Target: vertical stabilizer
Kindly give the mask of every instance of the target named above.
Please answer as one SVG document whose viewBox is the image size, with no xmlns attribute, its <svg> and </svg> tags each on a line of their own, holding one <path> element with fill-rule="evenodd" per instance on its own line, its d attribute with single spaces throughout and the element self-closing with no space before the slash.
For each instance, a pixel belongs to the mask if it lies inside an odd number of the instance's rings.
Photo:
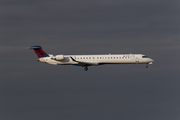
<svg viewBox="0 0 180 120">
<path fill-rule="evenodd" d="M 32 46 L 26 49 L 33 49 L 36 54 L 38 57 L 38 58 L 49 57 L 49 55 L 43 50 L 41 46 L 37 45 L 36 46 Z"/>
</svg>

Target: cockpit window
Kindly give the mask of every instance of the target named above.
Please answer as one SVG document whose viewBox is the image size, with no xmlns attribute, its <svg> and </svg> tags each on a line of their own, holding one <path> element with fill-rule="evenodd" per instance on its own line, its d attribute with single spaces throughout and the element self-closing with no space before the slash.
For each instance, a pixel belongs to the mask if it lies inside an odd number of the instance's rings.
<svg viewBox="0 0 180 120">
<path fill-rule="evenodd" d="M 142 56 L 142 58 L 148 58 L 148 56 Z"/>
</svg>

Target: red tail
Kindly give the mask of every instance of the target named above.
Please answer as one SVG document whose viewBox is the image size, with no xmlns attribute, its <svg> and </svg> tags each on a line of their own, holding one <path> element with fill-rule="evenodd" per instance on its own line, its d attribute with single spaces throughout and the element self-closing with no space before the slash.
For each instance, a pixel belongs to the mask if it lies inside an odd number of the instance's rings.
<svg viewBox="0 0 180 120">
<path fill-rule="evenodd" d="M 49 57 L 49 55 L 43 50 L 41 46 L 37 45 L 38 46 L 32 46 L 27 49 L 33 49 L 38 57 L 39 58 L 45 57 Z"/>
</svg>

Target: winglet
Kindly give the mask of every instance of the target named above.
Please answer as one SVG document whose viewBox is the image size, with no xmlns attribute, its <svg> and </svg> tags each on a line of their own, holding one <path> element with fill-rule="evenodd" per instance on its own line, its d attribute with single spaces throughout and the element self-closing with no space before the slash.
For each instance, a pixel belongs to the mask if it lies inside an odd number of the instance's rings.
<svg viewBox="0 0 180 120">
<path fill-rule="evenodd" d="M 77 61 L 73 58 L 70 56 L 70 58 L 75 62 L 79 62 Z"/>
</svg>

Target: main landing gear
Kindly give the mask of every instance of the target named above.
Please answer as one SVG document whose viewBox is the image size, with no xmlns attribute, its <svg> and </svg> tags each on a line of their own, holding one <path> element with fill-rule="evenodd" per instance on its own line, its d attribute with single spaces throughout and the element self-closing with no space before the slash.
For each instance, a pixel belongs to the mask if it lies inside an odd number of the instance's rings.
<svg viewBox="0 0 180 120">
<path fill-rule="evenodd" d="M 86 72 L 88 69 L 87 65 L 84 69 Z"/>
<path fill-rule="evenodd" d="M 148 68 L 148 64 L 146 64 L 146 68 Z"/>
</svg>

